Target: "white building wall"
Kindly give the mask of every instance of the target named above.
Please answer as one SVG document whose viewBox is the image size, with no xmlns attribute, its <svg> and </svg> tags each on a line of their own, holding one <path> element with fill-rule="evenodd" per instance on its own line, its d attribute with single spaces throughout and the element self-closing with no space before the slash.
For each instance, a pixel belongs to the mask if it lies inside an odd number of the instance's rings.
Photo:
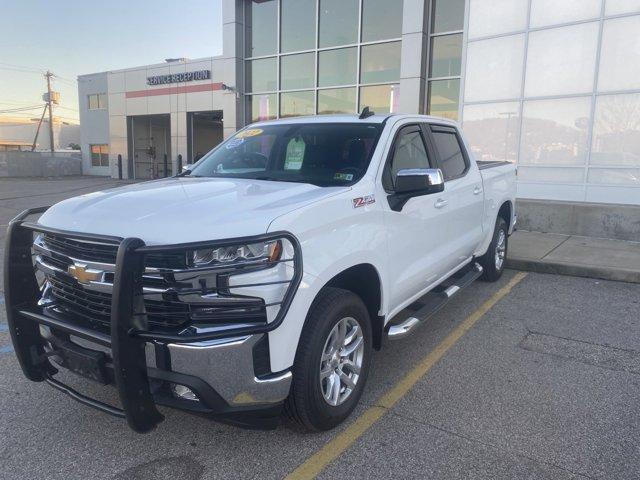
<svg viewBox="0 0 640 480">
<path fill-rule="evenodd" d="M 209 57 L 200 59 L 145 66 L 123 70 L 108 72 L 109 124 L 109 137 L 111 168 L 111 175 L 117 178 L 117 155 L 123 155 L 123 177 L 128 177 L 127 160 L 129 156 L 127 138 L 127 117 L 160 114 L 170 114 L 171 142 L 171 161 L 173 165 L 173 172 L 177 171 L 178 155 L 182 156 L 185 165 L 188 157 L 187 134 L 187 112 L 194 112 L 218 110 L 223 111 L 225 137 L 235 132 L 238 126 L 236 94 L 232 91 L 226 90 L 221 85 L 231 86 L 235 85 L 235 70 L 227 67 L 227 59 L 220 57 Z M 147 77 L 196 71 L 207 70 L 212 72 L 209 79 L 160 85 L 147 85 Z"/>
<path fill-rule="evenodd" d="M 518 196 L 522 198 L 631 204 L 640 205 L 640 34 L 640 1 L 634 0 L 594 0 L 469 0 L 466 31 L 462 122 L 477 158 L 513 161 L 518 163 Z"/>
<path fill-rule="evenodd" d="M 109 129 L 110 125 L 109 118 L 109 112 L 107 108 L 94 110 L 89 110 L 88 105 L 88 95 L 91 94 L 107 93 L 107 73 L 98 73 L 94 74 L 78 76 L 79 109 L 80 129 L 80 142 L 82 154 L 82 170 L 84 175 L 110 175 L 109 167 L 92 167 L 90 145 L 97 144 L 109 144 Z"/>
</svg>

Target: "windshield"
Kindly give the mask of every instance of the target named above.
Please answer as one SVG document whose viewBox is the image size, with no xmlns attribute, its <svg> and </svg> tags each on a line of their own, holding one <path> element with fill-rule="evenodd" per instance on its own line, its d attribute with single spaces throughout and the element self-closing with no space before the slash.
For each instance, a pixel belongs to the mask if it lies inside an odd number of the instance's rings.
<svg viewBox="0 0 640 480">
<path fill-rule="evenodd" d="M 361 178 L 366 172 L 382 128 L 381 124 L 314 123 L 310 124 L 270 125 L 242 130 L 202 158 L 187 175 L 191 176 L 253 179 L 309 183 L 321 186 L 340 186 L 352 184 Z"/>
</svg>

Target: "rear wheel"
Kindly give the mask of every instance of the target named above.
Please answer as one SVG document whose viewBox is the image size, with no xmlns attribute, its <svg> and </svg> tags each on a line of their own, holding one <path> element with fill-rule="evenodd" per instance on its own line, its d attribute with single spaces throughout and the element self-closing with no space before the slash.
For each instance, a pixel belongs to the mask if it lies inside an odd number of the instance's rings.
<svg viewBox="0 0 640 480">
<path fill-rule="evenodd" d="M 320 293 L 310 309 L 301 337 L 293 369 L 293 378 L 291 391 L 285 406 L 289 419 L 305 430 L 318 431 L 331 429 L 348 417 L 356 406 L 362 393 L 368 374 L 372 342 L 371 325 L 367 309 L 361 299 L 350 291 L 334 288 L 325 288 Z"/>
<path fill-rule="evenodd" d="M 486 281 L 493 282 L 498 280 L 501 276 L 504 270 L 507 256 L 508 244 L 508 225 L 502 217 L 497 217 L 492 240 L 486 253 L 477 260 L 483 268 L 483 272 L 481 279 Z"/>
</svg>

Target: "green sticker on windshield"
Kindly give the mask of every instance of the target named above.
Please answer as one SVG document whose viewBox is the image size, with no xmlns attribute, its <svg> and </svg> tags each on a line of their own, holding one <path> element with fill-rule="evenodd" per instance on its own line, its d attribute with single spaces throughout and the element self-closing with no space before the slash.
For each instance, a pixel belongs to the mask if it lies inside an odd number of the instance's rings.
<svg viewBox="0 0 640 480">
<path fill-rule="evenodd" d="M 302 139 L 294 139 L 296 138 L 290 140 L 287 146 L 284 168 L 286 170 L 299 170 L 301 169 L 304 157 L 306 145 Z"/>
<path fill-rule="evenodd" d="M 335 173 L 334 178 L 334 180 L 348 181 L 352 181 L 353 177 L 353 174 L 339 173 Z"/>
</svg>

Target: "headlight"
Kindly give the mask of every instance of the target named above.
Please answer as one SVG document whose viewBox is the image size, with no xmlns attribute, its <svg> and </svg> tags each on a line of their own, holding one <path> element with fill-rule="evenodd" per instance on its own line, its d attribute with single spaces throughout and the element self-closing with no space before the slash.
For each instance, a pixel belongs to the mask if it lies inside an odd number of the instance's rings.
<svg viewBox="0 0 640 480">
<path fill-rule="evenodd" d="M 202 249 L 189 252 L 188 255 L 189 264 L 194 267 L 199 267 L 245 261 L 264 261 L 265 263 L 278 261 L 282 254 L 282 244 L 280 240 L 273 240 L 273 241 L 227 246 L 209 249 Z"/>
</svg>

